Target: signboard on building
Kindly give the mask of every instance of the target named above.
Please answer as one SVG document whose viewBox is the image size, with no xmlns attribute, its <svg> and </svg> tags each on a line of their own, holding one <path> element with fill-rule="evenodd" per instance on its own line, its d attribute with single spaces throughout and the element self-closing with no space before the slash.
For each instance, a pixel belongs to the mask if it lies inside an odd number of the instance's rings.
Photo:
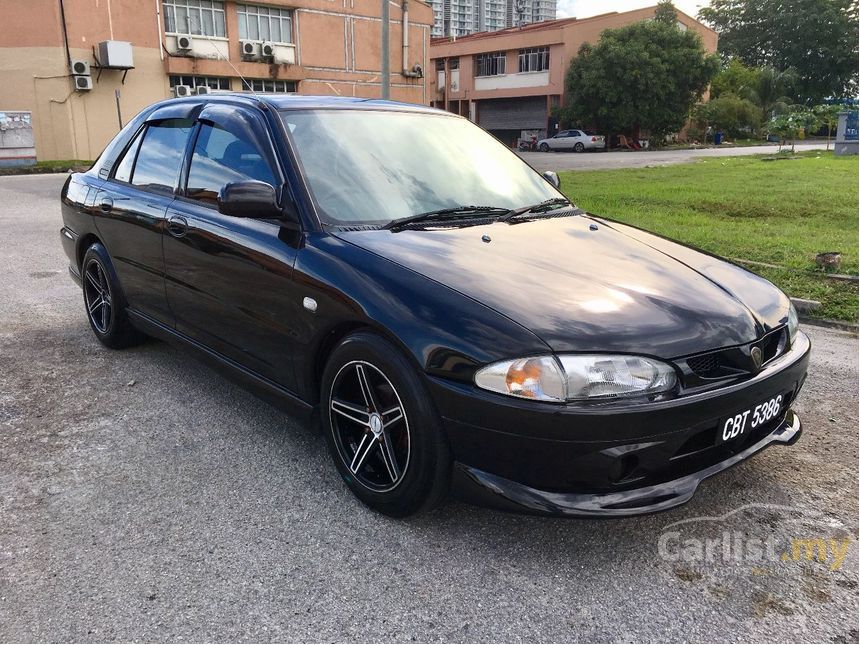
<svg viewBox="0 0 860 645">
<path fill-rule="evenodd" d="M 840 113 L 838 122 L 836 140 L 834 150 L 836 155 L 858 155 L 858 112 L 853 110 Z"/>
</svg>

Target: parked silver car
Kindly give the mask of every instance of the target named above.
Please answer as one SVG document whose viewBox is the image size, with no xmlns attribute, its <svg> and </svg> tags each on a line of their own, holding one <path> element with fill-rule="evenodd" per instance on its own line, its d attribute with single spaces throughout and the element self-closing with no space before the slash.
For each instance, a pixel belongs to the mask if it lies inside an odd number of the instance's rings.
<svg viewBox="0 0 860 645">
<path fill-rule="evenodd" d="M 554 151 L 569 151 L 582 152 L 589 149 L 603 149 L 605 142 L 605 137 L 601 135 L 596 135 L 588 134 L 581 130 L 572 129 L 570 130 L 562 130 L 552 137 L 547 139 L 540 140 L 537 145 L 538 150 L 543 152 Z"/>
</svg>

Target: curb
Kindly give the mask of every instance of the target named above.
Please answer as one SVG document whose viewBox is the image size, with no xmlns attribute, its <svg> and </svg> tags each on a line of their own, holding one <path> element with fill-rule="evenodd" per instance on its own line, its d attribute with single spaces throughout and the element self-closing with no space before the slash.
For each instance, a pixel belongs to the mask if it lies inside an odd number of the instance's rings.
<svg viewBox="0 0 860 645">
<path fill-rule="evenodd" d="M 854 335 L 858 335 L 858 324 L 845 321 L 835 320 L 830 319 L 812 318 L 804 316 L 799 316 L 799 320 L 802 324 L 848 332 Z"/>
</svg>

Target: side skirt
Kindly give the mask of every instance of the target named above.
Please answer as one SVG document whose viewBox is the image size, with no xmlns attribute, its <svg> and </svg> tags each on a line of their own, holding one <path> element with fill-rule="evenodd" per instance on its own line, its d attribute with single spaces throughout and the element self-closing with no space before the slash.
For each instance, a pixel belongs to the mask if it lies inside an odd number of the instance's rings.
<svg viewBox="0 0 860 645">
<path fill-rule="evenodd" d="M 300 399 L 297 395 L 274 382 L 248 369 L 235 361 L 216 352 L 176 330 L 167 326 L 136 310 L 129 308 L 127 312 L 134 326 L 146 334 L 182 348 L 192 350 L 194 356 L 227 378 L 248 390 L 266 402 L 304 421 L 310 421 L 315 415 L 316 407 Z"/>
</svg>

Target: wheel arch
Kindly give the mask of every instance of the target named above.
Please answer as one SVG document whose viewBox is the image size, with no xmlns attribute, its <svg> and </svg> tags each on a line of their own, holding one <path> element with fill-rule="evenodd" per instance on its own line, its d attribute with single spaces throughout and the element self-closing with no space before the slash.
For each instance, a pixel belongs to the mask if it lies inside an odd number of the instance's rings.
<svg viewBox="0 0 860 645">
<path fill-rule="evenodd" d="M 104 245 L 101 239 L 94 233 L 87 233 L 79 239 L 76 251 L 76 261 L 78 270 L 82 270 L 83 259 L 87 251 L 94 243 L 98 243 Z"/>
</svg>

